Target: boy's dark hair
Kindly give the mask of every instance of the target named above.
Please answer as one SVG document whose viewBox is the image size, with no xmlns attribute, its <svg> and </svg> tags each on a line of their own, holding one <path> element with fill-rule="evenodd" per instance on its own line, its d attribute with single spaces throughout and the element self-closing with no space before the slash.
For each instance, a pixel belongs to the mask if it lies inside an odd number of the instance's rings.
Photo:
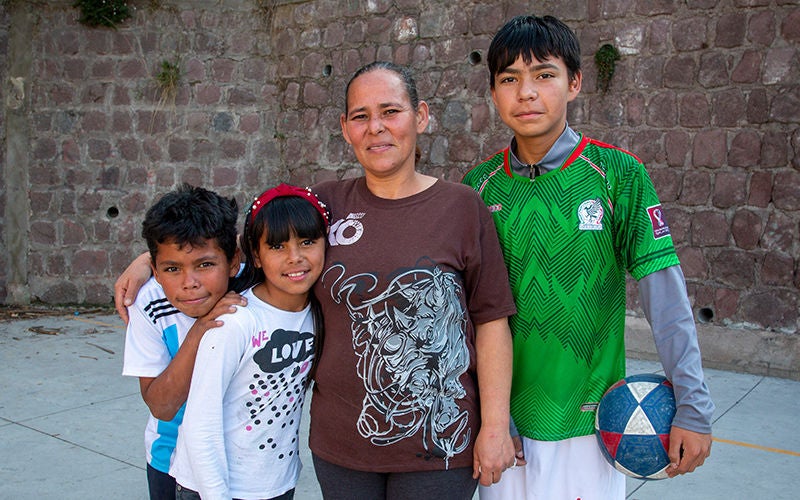
<svg viewBox="0 0 800 500">
<path fill-rule="evenodd" d="M 237 248 L 237 228 L 238 206 L 234 198 L 225 198 L 211 191 L 184 183 L 177 189 L 166 194 L 148 209 L 142 225 L 142 237 L 146 240 L 152 261 L 155 263 L 159 244 L 172 243 L 182 246 L 187 244 L 192 246 L 205 244 L 205 240 L 216 240 L 217 244 L 229 260 L 233 259 Z"/>
<path fill-rule="evenodd" d="M 488 50 L 487 59 L 490 75 L 490 86 L 493 90 L 495 86 L 495 76 L 510 66 L 521 56 L 527 65 L 535 57 L 538 61 L 543 61 L 549 58 L 561 58 L 567 67 L 569 80 L 573 80 L 581 68 L 580 51 L 579 42 L 574 32 L 565 24 L 553 16 L 539 17 L 532 15 L 514 17 L 503 26 L 495 35 Z"/>
</svg>

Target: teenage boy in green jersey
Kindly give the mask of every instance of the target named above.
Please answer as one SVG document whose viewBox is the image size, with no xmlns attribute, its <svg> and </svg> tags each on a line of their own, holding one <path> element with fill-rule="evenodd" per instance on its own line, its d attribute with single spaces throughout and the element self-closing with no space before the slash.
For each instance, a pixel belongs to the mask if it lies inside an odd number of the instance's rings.
<svg viewBox="0 0 800 500">
<path fill-rule="evenodd" d="M 711 443 L 711 419 L 714 407 L 704 381 L 695 327 L 683 276 L 663 212 L 647 171 L 635 155 L 578 134 L 566 124 L 567 105 L 581 90 L 580 49 L 574 32 L 554 17 L 516 16 L 495 35 L 488 52 L 491 93 L 499 115 L 515 134 L 509 146 L 468 172 L 463 181 L 477 190 L 493 212 L 519 313 L 509 318 L 514 336 L 514 372 L 512 386 L 511 413 L 520 435 L 527 465 L 508 470 L 498 484 L 481 489 L 481 498 L 540 498 L 623 499 L 625 494 L 625 478 L 604 460 L 593 435 L 596 404 L 608 387 L 625 375 L 624 335 L 626 271 L 638 280 L 642 306 L 652 329 L 665 374 L 674 385 L 678 407 L 669 440 L 670 476 L 693 471 L 709 455 Z"/>
</svg>

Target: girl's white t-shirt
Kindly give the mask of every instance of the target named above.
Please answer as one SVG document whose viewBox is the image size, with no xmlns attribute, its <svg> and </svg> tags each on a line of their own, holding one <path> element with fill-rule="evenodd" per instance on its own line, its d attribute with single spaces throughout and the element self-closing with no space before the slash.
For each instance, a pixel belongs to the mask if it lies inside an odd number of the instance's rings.
<svg viewBox="0 0 800 500">
<path fill-rule="evenodd" d="M 257 298 L 250 289 L 243 293 L 248 302 L 247 307 L 238 307 L 235 313 L 219 317 L 224 325 L 206 332 L 199 346 L 184 418 L 179 433 L 175 458 L 170 472 L 181 486 L 198 491 L 204 500 L 235 497 L 243 499 L 276 497 L 295 487 L 301 468 L 298 452 L 299 426 L 314 353 L 315 337 L 313 315 L 309 306 L 299 312 L 288 312 L 274 307 Z"/>
</svg>

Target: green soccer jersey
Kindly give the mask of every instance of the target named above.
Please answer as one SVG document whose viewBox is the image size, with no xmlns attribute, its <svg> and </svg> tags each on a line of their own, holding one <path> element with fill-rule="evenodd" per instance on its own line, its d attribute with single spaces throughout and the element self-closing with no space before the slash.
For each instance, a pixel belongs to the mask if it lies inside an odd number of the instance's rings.
<svg viewBox="0 0 800 500">
<path fill-rule="evenodd" d="M 673 244 L 655 189 L 642 163 L 629 152 L 583 137 L 561 167 L 532 179 L 513 174 L 509 165 L 509 149 L 497 153 L 467 173 L 463 181 L 477 190 L 493 213 L 518 311 L 509 321 L 514 337 L 514 369 L 510 410 L 519 433 L 532 439 L 550 441 L 592 434 L 596 404 L 606 389 L 625 374 L 624 332 L 626 291 L 626 269 L 636 279 L 678 263 Z"/>
</svg>

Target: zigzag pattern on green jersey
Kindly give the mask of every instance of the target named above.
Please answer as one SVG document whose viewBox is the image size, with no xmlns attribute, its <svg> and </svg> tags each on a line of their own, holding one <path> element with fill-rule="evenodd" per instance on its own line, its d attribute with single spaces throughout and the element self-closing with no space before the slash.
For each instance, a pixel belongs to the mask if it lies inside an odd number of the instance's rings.
<svg viewBox="0 0 800 500">
<path fill-rule="evenodd" d="M 585 405 L 597 402 L 609 385 L 624 376 L 625 270 L 637 278 L 677 263 L 670 236 L 655 239 L 653 223 L 647 210 L 660 205 L 647 173 L 636 157 L 626 152 L 584 137 L 561 169 L 543 174 L 533 180 L 510 173 L 507 150 L 497 153 L 467 174 L 463 180 L 478 191 L 493 214 L 519 313 L 509 318 L 514 338 L 514 372 L 512 384 L 512 414 L 521 433 L 534 439 L 556 440 L 592 433 L 594 412 L 581 410 Z"/>
<path fill-rule="evenodd" d="M 593 387 L 601 387 L 606 383 L 603 379 L 591 376 L 579 387 L 572 387 L 565 400 L 554 400 L 547 390 L 543 390 L 543 385 L 530 385 L 526 389 L 515 394 L 511 401 L 511 413 L 518 430 L 521 434 L 535 439 L 548 441 L 565 439 L 586 433 L 586 429 L 594 427 L 595 409 L 591 404 L 599 401 L 604 391 L 600 392 L 593 391 Z M 590 406 L 583 411 L 575 411 L 576 408 L 580 408 L 588 402 Z M 560 422 L 558 427 L 553 427 L 552 422 Z M 531 413 L 530 408 L 536 408 Z"/>
</svg>

